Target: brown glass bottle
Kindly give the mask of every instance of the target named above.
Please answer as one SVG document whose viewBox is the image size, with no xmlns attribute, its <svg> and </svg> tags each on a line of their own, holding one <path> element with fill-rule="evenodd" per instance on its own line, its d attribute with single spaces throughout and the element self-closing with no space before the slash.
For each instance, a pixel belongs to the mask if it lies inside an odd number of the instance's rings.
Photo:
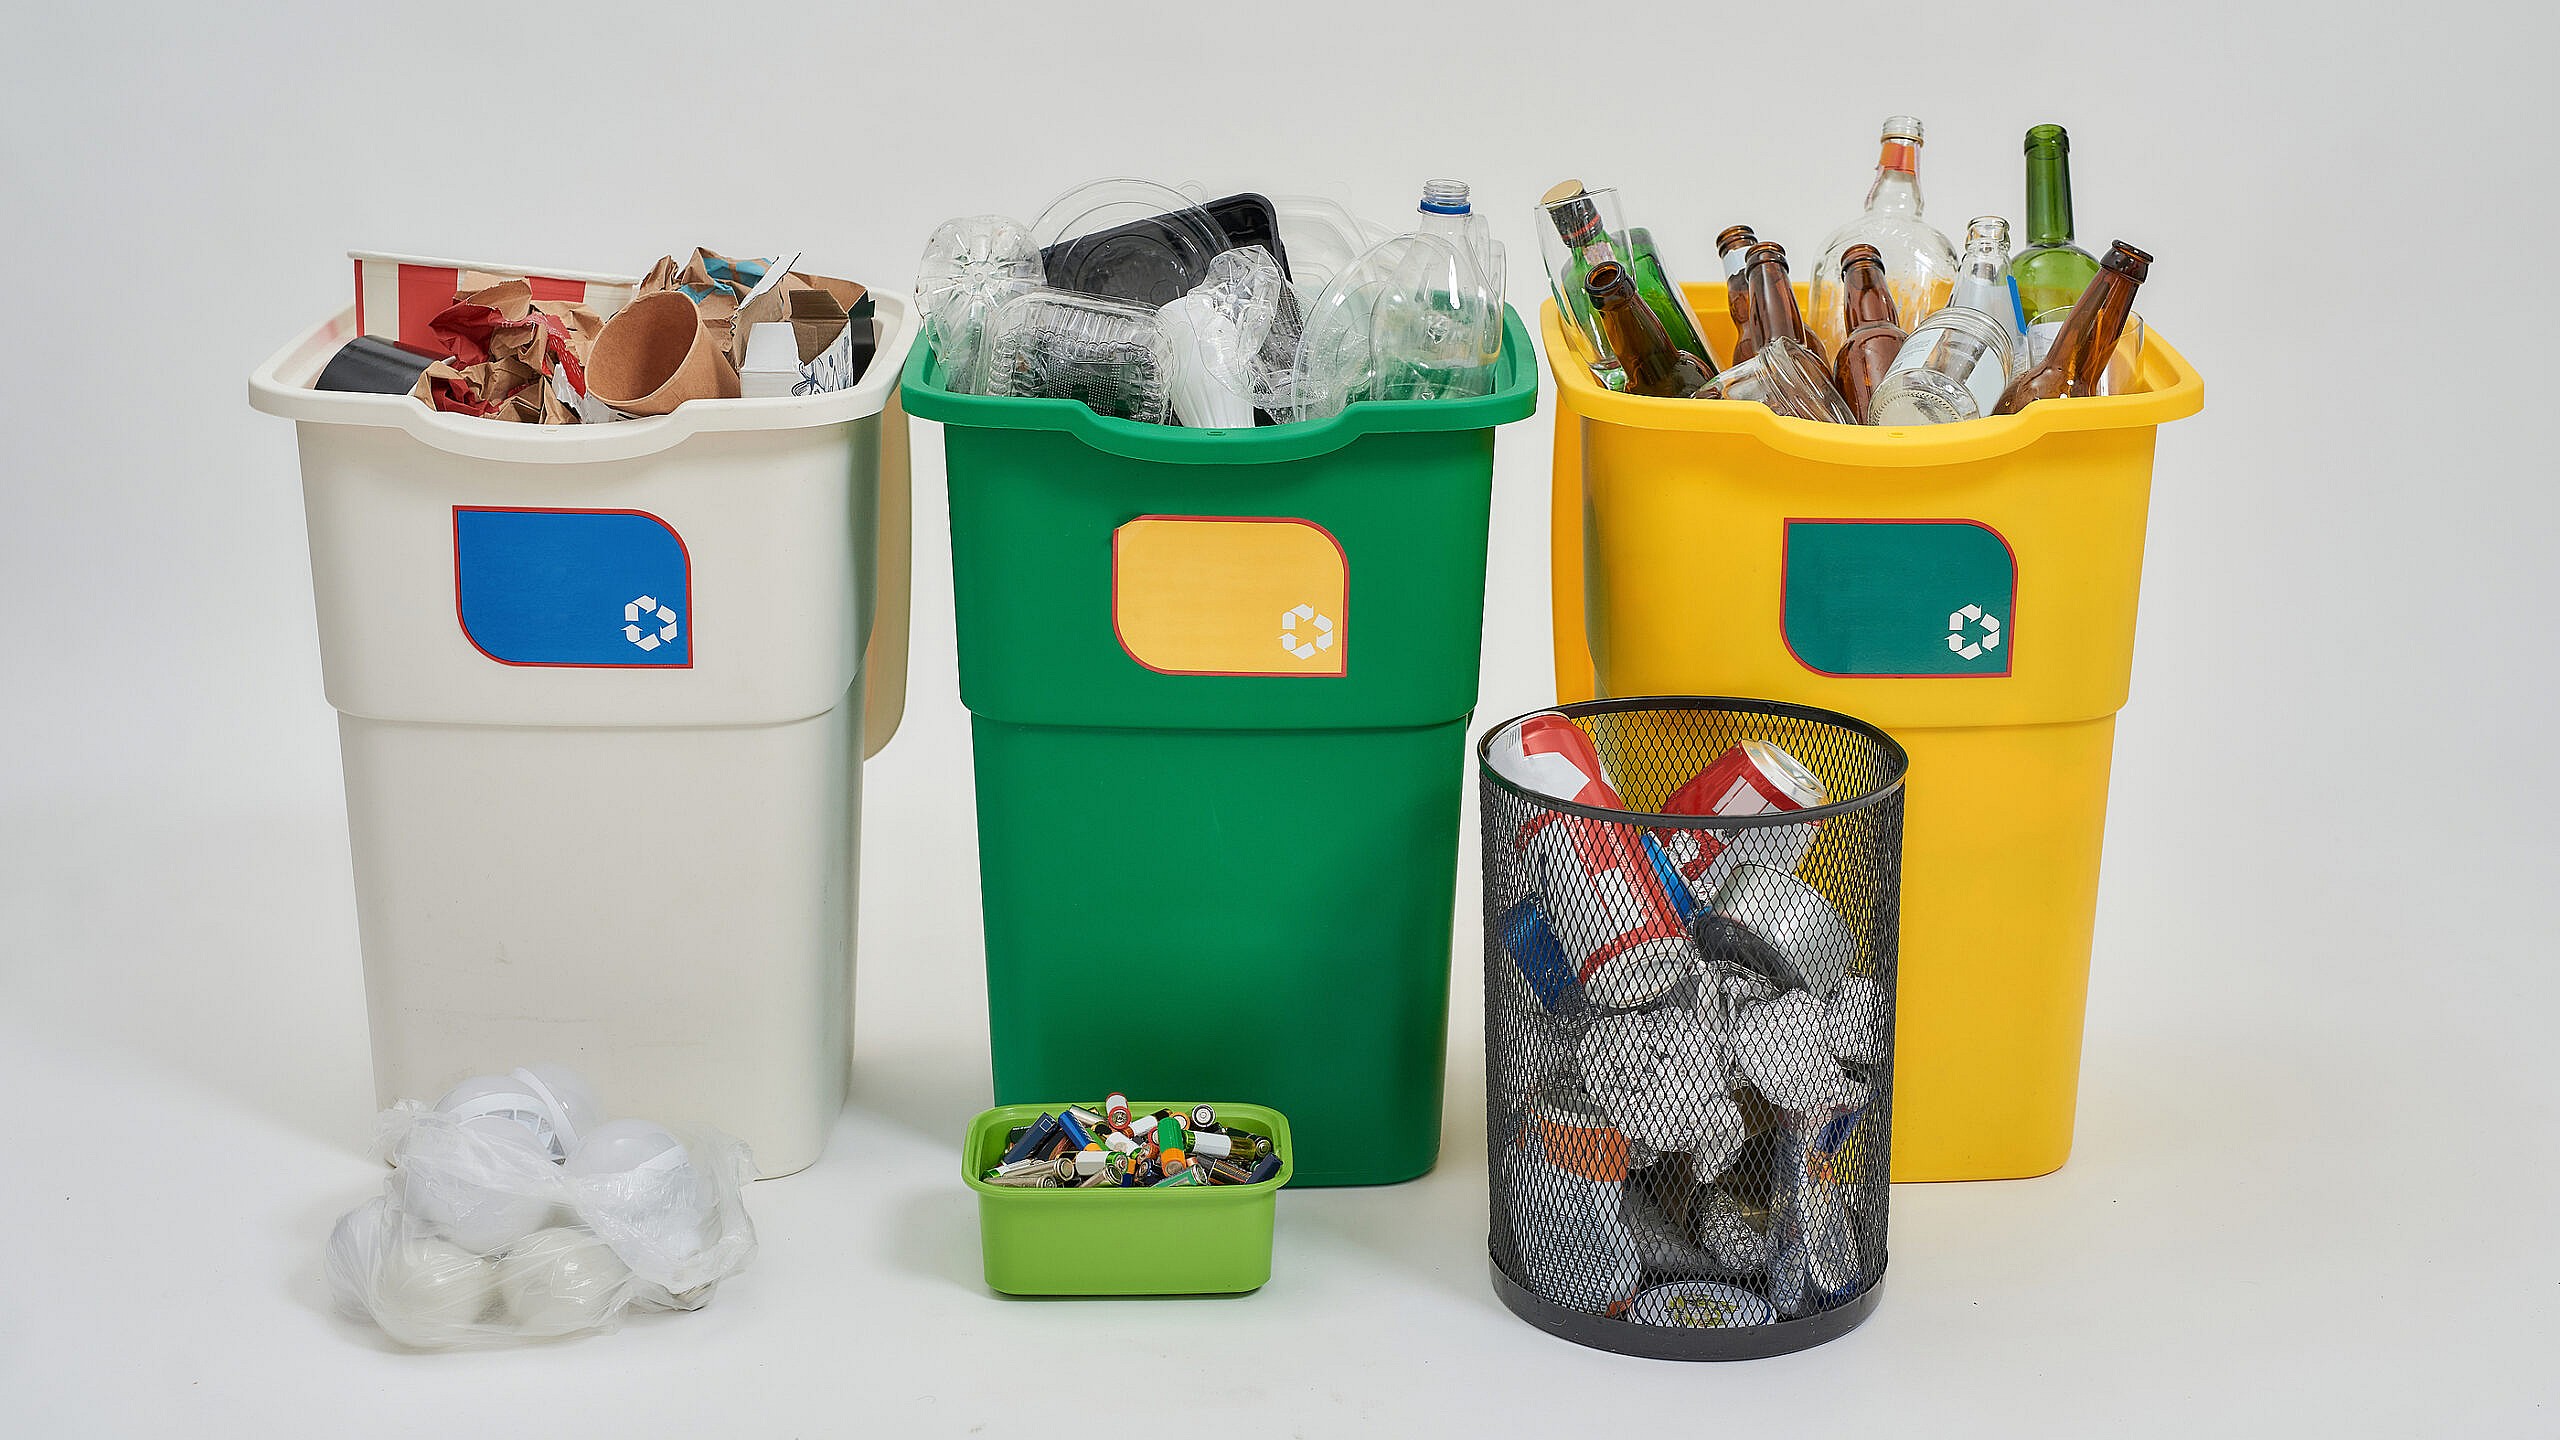
<svg viewBox="0 0 2560 1440">
<path fill-rule="evenodd" d="M 1674 345 L 1659 319 L 1644 302 L 1632 278 L 1617 261 L 1607 261 L 1593 267 L 1584 288 L 1613 354 L 1626 375 L 1625 393 L 1658 397 L 1689 397 L 1712 380 L 1715 373 L 1702 359 Z"/>
<path fill-rule="evenodd" d="M 1735 327 L 1738 344 L 1746 337 L 1755 350 L 1764 338 L 1750 331 L 1746 279 L 1746 259 L 1749 248 L 1757 242 L 1756 234 L 1748 225 L 1734 225 L 1718 233 L 1717 244 L 1721 263 L 1726 275 L 1728 291 L 1728 313 Z M 1737 362 L 1750 352 L 1742 351 L 1735 356 Z"/>
<path fill-rule="evenodd" d="M 1883 378 L 1908 337 L 1897 321 L 1889 280 L 1878 249 L 1871 244 L 1850 245 L 1842 257 L 1843 328 L 1845 337 L 1834 367 L 1840 393 L 1863 423 L 1876 384 Z"/>
<path fill-rule="evenodd" d="M 1994 414 L 2011 415 L 2039 400 L 2094 395 L 2121 336 L 2136 290 L 2147 277 L 2151 255 L 2118 240 L 2100 263 L 2098 274 L 2082 293 L 2042 361 L 2013 380 L 2002 393 Z"/>
<path fill-rule="evenodd" d="M 1738 363 L 1772 340 L 1783 336 L 1807 347 L 1828 368 L 1828 358 L 1805 324 L 1789 277 L 1784 247 L 1772 242 L 1757 242 L 1748 249 L 1745 275 L 1750 333 L 1738 339 L 1733 363 Z"/>
</svg>

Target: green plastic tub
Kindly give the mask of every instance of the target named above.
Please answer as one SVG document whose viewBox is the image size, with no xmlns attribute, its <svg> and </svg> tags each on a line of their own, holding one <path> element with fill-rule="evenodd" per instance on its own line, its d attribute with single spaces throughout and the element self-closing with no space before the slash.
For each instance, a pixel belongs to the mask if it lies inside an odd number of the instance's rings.
<svg viewBox="0 0 2560 1440">
<path fill-rule="evenodd" d="M 938 354 L 920 341 L 903 376 L 909 413 L 945 424 L 962 699 L 972 711 L 995 1099 L 1002 1103 L 1055 1095 L 1243 1093 L 1265 1097 L 1295 1120 L 1300 1184 L 1401 1182 L 1429 1171 L 1438 1152 L 1456 858 L 1468 722 L 1477 694 L 1495 427 L 1534 413 L 1539 369 L 1524 326 L 1509 314 L 1496 393 L 1468 400 L 1359 403 L 1329 421 L 1228 431 L 1149 426 L 1098 415 L 1079 402 L 958 395 L 941 388 Z"/>
<path fill-rule="evenodd" d="M 1277 1191 L 1290 1181 L 1296 1151 L 1287 1120 L 1276 1110 L 1247 1104 L 1211 1102 L 1223 1127 L 1271 1138 L 1282 1167 L 1274 1180 L 1252 1185 L 1166 1188 L 1014 1188 L 988 1184 L 978 1178 L 1001 1159 L 1010 1130 L 1065 1108 L 1062 1104 L 997 1106 L 978 1115 L 969 1128 L 963 1151 L 963 1178 L 978 1195 L 985 1279 L 993 1290 L 1015 1295 L 1159 1295 L 1240 1293 L 1260 1288 L 1270 1277 Z M 1149 1101 L 1132 1105 L 1137 1114 L 1172 1107 L 1185 1114 L 1192 1103 Z"/>
</svg>

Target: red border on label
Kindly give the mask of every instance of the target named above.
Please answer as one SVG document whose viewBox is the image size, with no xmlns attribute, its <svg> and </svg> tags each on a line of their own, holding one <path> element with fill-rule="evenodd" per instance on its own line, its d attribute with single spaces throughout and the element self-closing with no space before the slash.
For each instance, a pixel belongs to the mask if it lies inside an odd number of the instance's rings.
<svg viewBox="0 0 2560 1440">
<path fill-rule="evenodd" d="M 1150 664 L 1133 653 L 1120 631 L 1118 610 L 1119 580 L 1119 531 L 1128 524 L 1149 520 L 1225 523 L 1259 523 L 1296 525 L 1314 530 L 1332 544 L 1342 560 L 1344 622 L 1347 627 L 1351 582 L 1347 550 L 1330 530 L 1314 521 L 1298 517 L 1275 517 L 1142 513 L 1122 522 L 1112 531 L 1112 580 L 1109 599 L 1114 640 L 1132 662 L 1154 674 L 1177 678 L 1192 677 L 1322 679 L 1349 679 L 1347 638 L 1341 671 L 1329 674 L 1294 671 L 1247 671 L 1167 670 Z"/>
<path fill-rule="evenodd" d="M 1783 647 L 1800 668 L 1817 675 L 1848 680 L 1871 679 L 2011 679 L 2015 673 L 2014 619 L 2023 578 L 2014 547 L 1996 526 L 1970 518 L 1904 517 L 1791 516 L 1782 518 L 1781 585 L 1776 621 Z M 1796 652 L 1786 632 L 1786 602 L 1792 527 L 1796 524 L 1864 524 L 1953 525 L 1979 529 L 1997 538 L 2008 554 L 2012 575 L 2011 615 L 2003 630 L 2003 667 L 1995 671 L 1928 672 L 1831 672 L 1811 665 Z"/>
<path fill-rule="evenodd" d="M 485 650 L 471 633 L 461 611 L 459 564 L 459 516 L 464 513 L 527 513 L 573 515 L 624 515 L 644 518 L 658 525 L 677 541 L 684 566 L 684 622 L 695 639 L 699 636 L 691 590 L 691 563 L 689 547 L 680 532 L 662 517 L 643 510 L 623 508 L 540 507 L 522 506 L 453 506 L 451 524 L 452 586 L 457 627 L 474 650 L 490 661 L 515 668 L 557 668 L 679 671 L 693 669 L 699 646 L 688 638 L 686 660 L 678 665 L 644 662 L 554 662 L 506 660 Z"/>
</svg>

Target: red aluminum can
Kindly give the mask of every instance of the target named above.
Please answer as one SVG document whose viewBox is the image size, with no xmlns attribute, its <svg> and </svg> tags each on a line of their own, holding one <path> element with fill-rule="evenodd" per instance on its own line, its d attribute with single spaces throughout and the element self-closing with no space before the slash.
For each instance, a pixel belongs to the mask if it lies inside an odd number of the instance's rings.
<svg viewBox="0 0 2560 1440">
<path fill-rule="evenodd" d="M 1543 712 L 1522 718 L 1498 733 L 1488 748 L 1487 758 L 1496 772 L 1532 794 L 1600 808 L 1623 809 L 1625 804 L 1609 780 L 1591 738 L 1569 718 L 1556 712 Z"/>
<path fill-rule="evenodd" d="M 1661 813 L 1688 816 L 1740 816 L 1804 810 L 1827 803 L 1827 790 L 1819 778 L 1784 748 L 1753 738 L 1729 747 L 1664 801 Z M 1743 846 L 1752 853 L 1738 855 L 1728 837 L 1709 830 L 1662 829 L 1655 835 L 1674 865 L 1701 899 L 1714 894 L 1734 862 L 1744 858 L 1792 873 L 1812 843 L 1817 826 L 1793 826 L 1766 830 Z"/>
<path fill-rule="evenodd" d="M 1548 925 L 1587 995 L 1599 1005 L 1628 1009 L 1649 1002 L 1676 986 L 1690 971 L 1696 950 L 1677 907 L 1644 847 L 1644 832 L 1633 825 L 1546 813 L 1525 823 L 1516 843 L 1526 857 Z"/>
</svg>

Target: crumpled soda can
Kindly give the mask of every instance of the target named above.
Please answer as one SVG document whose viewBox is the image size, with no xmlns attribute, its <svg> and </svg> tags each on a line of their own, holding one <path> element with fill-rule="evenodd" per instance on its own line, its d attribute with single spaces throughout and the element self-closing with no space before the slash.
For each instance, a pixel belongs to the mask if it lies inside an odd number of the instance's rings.
<svg viewBox="0 0 2560 1440">
<path fill-rule="evenodd" d="M 1770 1303 L 1757 1294 L 1737 1286 L 1704 1281 L 1681 1281 L 1653 1287 L 1635 1296 L 1628 1305 L 1627 1318 L 1634 1323 L 1692 1329 L 1720 1329 L 1772 1324 L 1779 1318 Z"/>
<path fill-rule="evenodd" d="M 1771 1229 L 1773 1245 L 1768 1274 L 1769 1297 L 1781 1315 L 1793 1317 L 1831 1306 L 1863 1289 L 1865 1277 L 1857 1224 L 1848 1196 L 1838 1152 L 1862 1115 L 1857 1109 L 1815 1116 L 1789 1115 L 1781 1131 L 1779 1151 L 1781 1165 L 1773 1191 Z"/>
<path fill-rule="evenodd" d="M 1760 1277 L 1768 1272 L 1774 1247 L 1769 1232 L 1769 1212 L 1766 1206 L 1748 1204 L 1732 1190 L 1719 1187 L 1701 1210 L 1697 1227 L 1699 1242 L 1717 1266 L 1736 1276 Z"/>
<path fill-rule="evenodd" d="M 1716 1101 L 1731 1107 L 1722 1039 L 1699 1010 L 1667 1006 L 1661 1009 L 1605 1016 L 1585 1030 L 1576 1052 L 1585 1088 L 1625 1136 L 1664 1152 L 1687 1151 L 1698 1141 L 1701 1125 Z M 1736 1112 L 1732 1122 L 1737 1133 L 1741 1122 Z"/>
</svg>

